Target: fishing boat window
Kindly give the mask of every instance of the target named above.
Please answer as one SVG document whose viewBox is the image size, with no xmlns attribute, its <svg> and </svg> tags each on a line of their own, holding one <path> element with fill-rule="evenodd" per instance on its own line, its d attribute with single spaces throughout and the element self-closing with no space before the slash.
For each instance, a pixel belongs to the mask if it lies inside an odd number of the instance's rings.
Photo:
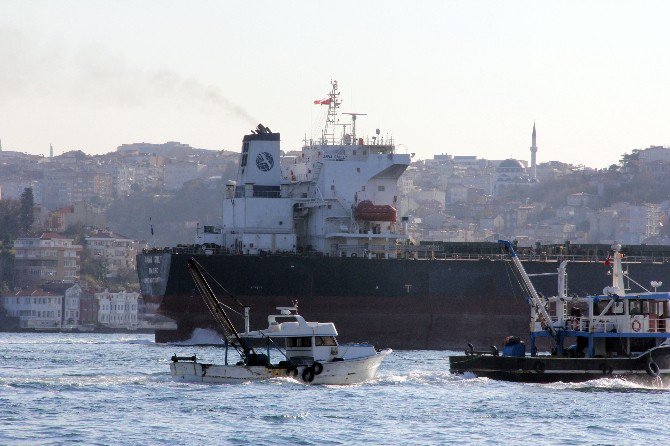
<svg viewBox="0 0 670 446">
<path fill-rule="evenodd" d="M 312 338 L 310 337 L 288 337 L 290 338 L 286 338 L 286 347 L 311 347 L 312 343 Z"/>
<path fill-rule="evenodd" d="M 638 315 L 642 314 L 642 302 L 639 300 L 631 300 L 629 303 L 629 314 L 632 315 Z"/>
<path fill-rule="evenodd" d="M 315 339 L 315 345 L 318 346 L 337 346 L 337 343 L 334 337 L 330 336 L 317 336 Z"/>
</svg>

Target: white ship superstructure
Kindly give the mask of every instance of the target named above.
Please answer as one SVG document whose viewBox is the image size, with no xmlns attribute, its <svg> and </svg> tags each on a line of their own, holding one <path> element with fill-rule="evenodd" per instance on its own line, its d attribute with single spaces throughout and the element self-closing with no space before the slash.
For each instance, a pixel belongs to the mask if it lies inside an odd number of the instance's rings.
<svg viewBox="0 0 670 446">
<path fill-rule="evenodd" d="M 319 103 L 329 105 L 326 126 L 319 140 L 307 141 L 299 155 L 280 166 L 280 136 L 260 124 L 253 134 L 244 137 L 237 182 L 229 182 L 223 208 L 223 224 L 221 228 L 206 227 L 205 233 L 198 235 L 198 243 L 213 243 L 233 252 L 249 254 L 314 251 L 333 256 L 394 258 L 397 254 L 398 244 L 406 241 L 406 230 L 397 218 L 398 180 L 410 163 L 410 155 L 396 153 L 392 139 L 377 135 L 369 139 L 357 137 L 355 128 L 357 113 L 349 113 L 351 124 L 339 123 L 338 110 L 340 103 L 337 82 L 333 80 L 329 98 Z M 340 137 L 336 135 L 338 127 L 342 129 Z"/>
</svg>

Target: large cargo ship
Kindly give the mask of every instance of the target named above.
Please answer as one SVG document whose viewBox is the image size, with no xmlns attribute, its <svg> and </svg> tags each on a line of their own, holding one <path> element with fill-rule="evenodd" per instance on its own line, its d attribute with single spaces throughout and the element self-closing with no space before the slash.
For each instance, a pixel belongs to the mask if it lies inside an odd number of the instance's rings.
<svg viewBox="0 0 670 446">
<path fill-rule="evenodd" d="M 368 341 L 380 346 L 405 349 L 435 349 L 461 347 L 468 342 L 498 344 L 506 335 L 527 332 L 527 308 L 508 265 L 494 244 L 466 245 L 444 247 L 417 243 L 409 238 L 405 219 L 397 217 L 398 180 L 410 163 L 410 155 L 397 153 L 392 139 L 377 134 L 369 139 L 356 135 L 357 113 L 349 113 L 350 123 L 339 122 L 340 93 L 334 81 L 330 93 L 321 103 L 328 106 L 326 125 L 320 139 L 307 141 L 300 154 L 280 158 L 280 135 L 261 125 L 243 139 L 237 181 L 228 181 L 220 224 L 204 226 L 194 245 L 162 249 L 150 249 L 138 255 L 138 274 L 144 299 L 158 303 L 158 312 L 176 321 L 177 330 L 157 330 L 156 342 L 184 341 L 192 337 L 195 328 L 217 329 L 187 272 L 186 261 L 193 256 L 212 276 L 214 280 L 252 308 L 252 326 L 264 325 L 264 315 L 297 299 L 301 312 L 312 319 L 334 322 L 343 331 L 342 341 Z M 581 293 L 598 293 L 588 288 L 603 278 L 604 247 L 593 247 L 569 265 L 570 288 Z M 633 276 L 643 281 L 662 280 L 670 273 L 670 266 L 662 256 L 640 251 L 649 258 L 627 264 Z M 551 257 L 528 256 L 524 266 L 530 274 L 555 274 L 559 260 L 570 253 L 566 250 Z M 539 275 L 536 288 L 549 296 L 556 288 L 556 277 Z"/>
</svg>

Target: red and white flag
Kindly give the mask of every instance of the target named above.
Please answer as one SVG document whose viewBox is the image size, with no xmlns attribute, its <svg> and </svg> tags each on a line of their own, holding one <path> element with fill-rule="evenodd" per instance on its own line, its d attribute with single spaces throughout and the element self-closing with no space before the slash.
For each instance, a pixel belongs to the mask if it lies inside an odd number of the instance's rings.
<svg viewBox="0 0 670 446">
<path fill-rule="evenodd" d="M 604 263 L 605 266 L 608 267 L 609 267 L 611 263 L 610 260 L 611 258 L 609 254 L 608 255 L 608 256 Z"/>
<path fill-rule="evenodd" d="M 330 105 L 331 101 L 331 98 L 326 98 L 328 99 L 318 100 L 314 100 L 314 104 L 317 105 Z"/>
</svg>

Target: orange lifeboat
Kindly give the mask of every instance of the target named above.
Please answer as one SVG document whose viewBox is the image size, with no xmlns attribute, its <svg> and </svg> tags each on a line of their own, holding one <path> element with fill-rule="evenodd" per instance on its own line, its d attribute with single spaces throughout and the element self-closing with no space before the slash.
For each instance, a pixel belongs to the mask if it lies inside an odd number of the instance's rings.
<svg viewBox="0 0 670 446">
<path fill-rule="evenodd" d="M 354 217 L 359 220 L 368 221 L 377 221 L 396 222 L 397 218 L 397 209 L 390 205 L 375 205 L 370 200 L 366 200 L 359 203 L 354 210 Z"/>
</svg>

